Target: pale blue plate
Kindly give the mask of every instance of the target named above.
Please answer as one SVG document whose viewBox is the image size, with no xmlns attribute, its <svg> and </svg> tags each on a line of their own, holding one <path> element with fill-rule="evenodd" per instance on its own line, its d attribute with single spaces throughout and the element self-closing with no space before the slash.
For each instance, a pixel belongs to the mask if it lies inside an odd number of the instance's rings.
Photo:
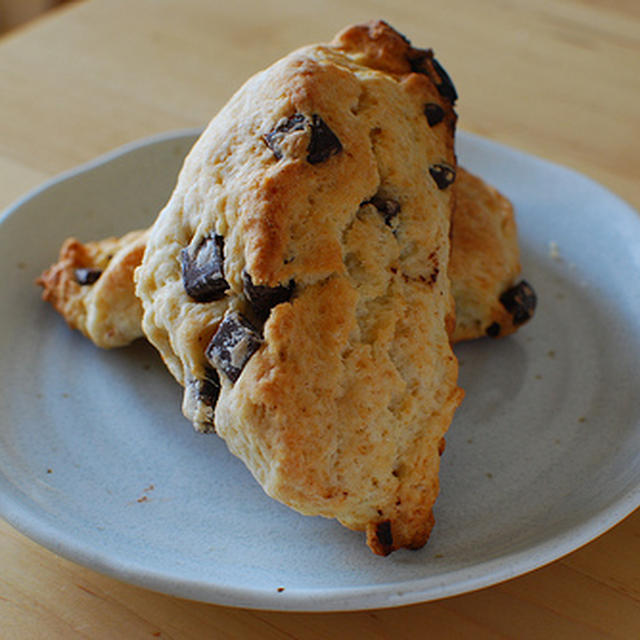
<svg viewBox="0 0 640 640">
<path fill-rule="evenodd" d="M 347 610 L 393 606 L 436 599 L 490 585 L 539 567 L 585 544 L 621 520 L 640 504 L 640 402 L 638 394 L 640 347 L 640 218 L 629 206 L 597 184 L 569 170 L 463 133 L 458 141 L 460 161 L 504 191 L 516 203 L 525 275 L 540 295 L 535 319 L 513 337 L 497 341 L 486 339 L 457 348 L 467 396 L 449 432 L 433 535 L 425 549 L 378 558 L 366 548 L 362 536 L 326 519 L 304 517 L 265 496 L 246 469 L 215 435 L 197 435 L 179 412 L 181 392 L 147 343 L 109 352 L 96 349 L 41 300 L 33 279 L 55 259 L 62 240 L 72 234 L 84 241 L 149 225 L 170 193 L 181 161 L 197 135 L 192 131 L 169 134 L 130 145 L 50 182 L 17 203 L 2 216 L 0 227 L 0 300 L 2 306 L 0 412 L 0 512 L 12 525 L 54 552 L 120 579 L 179 596 L 227 605 L 288 610 Z"/>
</svg>

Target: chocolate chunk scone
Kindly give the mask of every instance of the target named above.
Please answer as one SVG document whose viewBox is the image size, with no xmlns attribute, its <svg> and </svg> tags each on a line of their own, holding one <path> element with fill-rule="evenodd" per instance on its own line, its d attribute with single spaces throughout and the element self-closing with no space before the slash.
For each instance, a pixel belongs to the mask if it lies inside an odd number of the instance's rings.
<svg viewBox="0 0 640 640">
<path fill-rule="evenodd" d="M 146 246 L 147 230 L 131 232 L 121 237 L 112 237 L 84 244 L 73 238 L 67 239 L 61 248 L 58 260 L 35 281 L 43 287 L 43 298 L 51 303 L 73 329 L 78 329 L 99 347 L 108 348 L 123 346 L 142 336 L 141 322 L 142 314 L 141 306 L 134 292 L 133 271 L 140 263 Z"/>
<path fill-rule="evenodd" d="M 413 49 L 407 40 L 384 23 L 378 22 L 345 30 L 330 44 L 302 48 L 250 79 L 212 121 L 186 159 L 173 194 L 152 228 L 142 264 L 136 271 L 136 291 L 143 304 L 143 330 L 185 389 L 183 412 L 201 432 L 214 428 L 270 495 L 302 513 L 336 518 L 351 529 L 366 530 L 368 545 L 380 555 L 402 547 L 419 548 L 426 542 L 433 523 L 432 508 L 438 492 L 438 469 L 444 434 L 462 397 L 448 334 L 455 320 L 448 277 L 449 233 L 456 165 L 453 147 L 455 88 L 430 51 Z"/>
<path fill-rule="evenodd" d="M 456 205 L 453 216 L 451 237 L 452 249 L 449 271 L 452 289 L 456 304 L 456 325 L 452 338 L 454 342 L 471 339 L 484 335 L 495 337 L 505 336 L 515 331 L 532 317 L 535 310 L 537 299 L 532 287 L 525 280 L 517 281 L 521 268 L 516 226 L 512 204 L 498 191 L 459 166 L 456 187 Z"/>
</svg>

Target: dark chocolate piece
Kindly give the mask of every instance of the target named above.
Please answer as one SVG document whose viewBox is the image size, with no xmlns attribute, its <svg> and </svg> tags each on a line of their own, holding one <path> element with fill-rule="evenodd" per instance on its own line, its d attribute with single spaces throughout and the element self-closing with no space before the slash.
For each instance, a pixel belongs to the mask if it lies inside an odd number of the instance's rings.
<svg viewBox="0 0 640 640">
<path fill-rule="evenodd" d="M 440 82 L 435 82 L 439 93 L 453 104 L 457 100 L 458 95 L 454 85 L 449 75 L 436 58 L 432 58 L 432 63 L 435 70 L 439 76 Z"/>
<path fill-rule="evenodd" d="M 281 119 L 273 130 L 263 136 L 263 140 L 273 153 L 276 159 L 280 160 L 283 156 L 280 144 L 286 135 L 294 131 L 302 130 L 305 128 L 307 120 L 305 116 L 299 112 L 288 118 Z"/>
<path fill-rule="evenodd" d="M 424 108 L 424 112 L 427 118 L 428 125 L 432 127 L 440 123 L 444 119 L 445 113 L 443 108 L 439 104 L 435 103 L 427 103 Z"/>
<path fill-rule="evenodd" d="M 397 201 L 377 195 L 367 202 L 373 204 L 383 216 L 385 224 L 390 227 L 392 226 L 392 220 L 399 214 L 401 207 Z"/>
<path fill-rule="evenodd" d="M 257 329 L 244 317 L 238 313 L 232 312 L 225 316 L 206 349 L 205 354 L 211 364 L 226 375 L 231 382 L 235 383 L 240 376 L 245 365 L 262 344 L 263 340 Z"/>
<path fill-rule="evenodd" d="M 383 553 L 387 554 L 392 551 L 393 543 L 393 538 L 390 519 L 380 522 L 376 524 L 376 536 L 381 546 Z"/>
<path fill-rule="evenodd" d="M 332 156 L 342 151 L 342 145 L 339 139 L 319 115 L 313 113 L 311 125 L 311 138 L 307 150 L 307 161 L 311 164 L 316 164 L 321 163 L 327 160 Z"/>
<path fill-rule="evenodd" d="M 263 136 L 263 140 L 273 153 L 276 159 L 280 160 L 283 156 L 281 144 L 285 137 L 292 132 L 303 130 L 308 127 L 310 131 L 310 138 L 308 143 L 306 160 L 311 164 L 316 164 L 324 162 L 334 155 L 342 151 L 342 144 L 335 134 L 318 114 L 313 114 L 310 120 L 299 112 L 288 118 L 281 119 L 273 130 Z"/>
<path fill-rule="evenodd" d="M 224 258 L 223 254 L 224 248 L 224 241 L 221 235 L 205 237 L 194 250 L 190 247 L 182 250 L 180 254 L 182 269 L 182 278 L 185 290 L 192 299 L 199 302 L 209 302 L 223 298 L 229 286 L 224 276 L 223 268 Z"/>
<path fill-rule="evenodd" d="M 219 377 L 217 371 L 210 367 L 205 367 L 205 374 L 203 378 L 195 381 L 196 392 L 199 400 L 208 406 L 214 408 L 217 402 L 220 392 L 221 387 Z"/>
<path fill-rule="evenodd" d="M 410 66 L 413 72 L 427 75 L 435 85 L 439 93 L 453 105 L 459 96 L 450 77 L 446 71 L 434 56 L 432 49 L 420 49 L 412 48 L 408 55 Z"/>
<path fill-rule="evenodd" d="M 444 190 L 455 181 L 456 173 L 455 168 L 448 164 L 448 163 L 442 163 L 434 164 L 429 168 L 429 172 L 440 190 Z"/>
<path fill-rule="evenodd" d="M 433 60 L 433 51 L 430 49 L 420 49 L 411 47 L 408 56 L 409 63 L 412 71 L 416 73 L 420 73 L 430 77 L 428 61 Z"/>
<path fill-rule="evenodd" d="M 255 285 L 252 280 L 251 276 L 244 270 L 242 274 L 244 294 L 258 318 L 265 320 L 269 315 L 271 309 L 277 305 L 288 301 L 292 296 L 295 285 L 293 280 L 286 286 L 280 285 L 273 287 L 262 285 Z"/>
<path fill-rule="evenodd" d="M 487 336 L 495 338 L 499 336 L 501 328 L 499 323 L 495 322 L 494 322 L 486 328 L 485 332 Z"/>
<path fill-rule="evenodd" d="M 79 268 L 74 271 L 75 278 L 77 283 L 83 286 L 92 284 L 96 282 L 102 274 L 102 270 L 95 268 Z"/>
<path fill-rule="evenodd" d="M 513 324 L 517 326 L 522 324 L 529 320 L 533 315 L 537 304 L 537 296 L 530 284 L 527 281 L 523 280 L 513 287 L 507 290 L 500 296 L 499 300 L 505 308 L 513 317 Z"/>
</svg>

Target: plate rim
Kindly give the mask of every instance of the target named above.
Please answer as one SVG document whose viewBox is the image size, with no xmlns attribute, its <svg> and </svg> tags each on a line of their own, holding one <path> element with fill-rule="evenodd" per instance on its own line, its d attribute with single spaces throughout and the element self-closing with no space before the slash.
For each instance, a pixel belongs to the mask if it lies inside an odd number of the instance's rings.
<svg viewBox="0 0 640 640">
<path fill-rule="evenodd" d="M 487 561 L 445 573 L 434 585 L 434 576 L 414 579 L 397 584 L 386 584 L 352 587 L 316 588 L 284 588 L 282 592 L 275 589 L 241 587 L 216 584 L 202 580 L 186 579 L 175 572 L 153 570 L 122 561 L 101 551 L 97 551 L 66 532 L 55 529 L 45 518 L 38 518 L 38 509 L 25 508 L 19 502 L 7 503 L 5 491 L 0 491 L 0 514 L 10 525 L 33 541 L 59 556 L 110 577 L 163 594 L 217 605 L 258 610 L 301 612 L 340 612 L 389 608 L 431 602 L 494 586 L 548 565 L 593 541 L 614 527 L 636 510 L 640 503 L 640 487 L 635 487 L 622 498 L 579 525 L 525 549 L 509 553 Z M 7 485 L 4 475 L 0 473 L 0 488 Z"/>
<path fill-rule="evenodd" d="M 274 589 L 231 586 L 180 576 L 179 572 L 162 571 L 122 561 L 107 552 L 93 548 L 67 531 L 56 527 L 37 504 L 20 500 L 19 491 L 6 477 L 0 468 L 0 515 L 16 530 L 61 557 L 111 577 L 164 594 L 226 606 L 263 610 L 309 612 L 330 612 L 363 610 L 394 607 L 438 600 L 492 586 L 550 564 L 596 539 L 625 519 L 640 506 L 640 483 L 630 488 L 605 508 L 577 524 L 569 525 L 560 532 L 531 546 L 488 560 L 438 575 L 412 579 L 396 584 L 388 583 L 341 587 L 284 588 L 281 592 Z M 59 184 L 101 167 L 126 154 L 164 142 L 198 136 L 204 129 L 191 127 L 163 132 L 129 142 L 50 178 L 13 202 L 0 215 L 0 226 L 29 202 Z M 466 131 L 459 131 L 464 144 L 481 145 L 495 153 L 506 154 L 586 181 L 617 201 L 619 215 L 624 210 L 636 224 L 640 224 L 640 216 L 632 206 L 600 183 L 573 169 Z"/>
</svg>

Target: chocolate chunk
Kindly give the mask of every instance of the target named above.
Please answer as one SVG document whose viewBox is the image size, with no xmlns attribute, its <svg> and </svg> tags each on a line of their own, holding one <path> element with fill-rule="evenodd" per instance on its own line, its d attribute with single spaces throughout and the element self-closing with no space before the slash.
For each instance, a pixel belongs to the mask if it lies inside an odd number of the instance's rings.
<svg viewBox="0 0 640 640">
<path fill-rule="evenodd" d="M 216 370 L 210 367 L 205 367 L 205 374 L 203 378 L 195 381 L 196 393 L 199 400 L 208 406 L 214 408 L 220 393 L 221 386 L 218 374 Z"/>
<path fill-rule="evenodd" d="M 429 61 L 433 59 L 433 53 L 431 49 L 419 49 L 411 47 L 408 54 L 408 58 L 411 69 L 414 73 L 420 73 L 430 77 L 429 68 Z"/>
<path fill-rule="evenodd" d="M 205 354 L 211 364 L 226 375 L 232 383 L 236 382 L 246 364 L 252 356 L 259 348 L 263 341 L 259 332 L 246 318 L 236 312 L 232 312 L 225 316 L 206 349 Z"/>
<path fill-rule="evenodd" d="M 197 420 L 196 429 L 202 433 L 210 433 L 215 432 L 214 415 L 214 410 L 220 393 L 221 387 L 217 371 L 211 367 L 205 365 L 204 372 L 201 378 L 188 378 L 185 390 L 185 394 L 183 402 L 183 410 L 186 409 L 188 414 L 192 411 L 197 414 Z M 205 409 L 200 405 L 204 405 Z"/>
<path fill-rule="evenodd" d="M 435 83 L 439 93 L 453 104 L 457 100 L 458 95 L 454 85 L 450 77 L 446 71 L 438 61 L 438 60 L 432 57 L 432 63 L 435 70 L 439 77 L 440 81 Z"/>
<path fill-rule="evenodd" d="M 537 301 L 537 295 L 529 283 L 523 280 L 513 287 L 507 290 L 500 296 L 499 300 L 508 312 L 512 315 L 514 325 L 519 325 L 524 323 L 532 317 L 536 307 Z"/>
<path fill-rule="evenodd" d="M 393 543 L 393 538 L 390 519 L 380 522 L 376 524 L 376 536 L 383 552 L 383 553 L 387 554 L 392 551 Z"/>
<path fill-rule="evenodd" d="M 316 164 L 321 163 L 327 160 L 332 156 L 342 151 L 342 145 L 340 141 L 334 133 L 319 115 L 313 113 L 311 125 L 311 138 L 307 150 L 307 161 L 311 164 Z"/>
<path fill-rule="evenodd" d="M 223 268 L 224 258 L 223 254 L 224 242 L 222 236 L 216 235 L 204 238 L 195 249 L 189 248 L 183 249 L 180 254 L 182 269 L 182 278 L 185 290 L 192 299 L 199 302 L 209 302 L 223 298 L 229 286 L 224 276 Z"/>
<path fill-rule="evenodd" d="M 367 202 L 373 204 L 383 216 L 385 224 L 390 227 L 392 226 L 392 220 L 399 214 L 401 207 L 397 201 L 377 195 Z"/>
<path fill-rule="evenodd" d="M 494 322 L 486 328 L 485 332 L 487 336 L 492 337 L 494 338 L 499 336 L 501 328 L 499 323 L 495 322 Z"/>
<path fill-rule="evenodd" d="M 306 117 L 301 113 L 297 113 L 289 118 L 285 118 L 281 119 L 273 130 L 263 136 L 263 140 L 273 153 L 276 159 L 280 160 L 283 156 L 280 145 L 286 135 L 294 131 L 304 130 L 307 121 Z"/>
<path fill-rule="evenodd" d="M 81 285 L 90 285 L 96 282 L 102 274 L 102 270 L 95 268 L 79 268 L 74 271 L 75 278 L 77 283 Z"/>
<path fill-rule="evenodd" d="M 444 190 L 455 181 L 456 173 L 456 169 L 447 163 L 439 163 L 433 165 L 429 168 L 429 172 L 440 190 Z"/>
<path fill-rule="evenodd" d="M 275 306 L 289 300 L 292 296 L 295 285 L 293 280 L 286 286 L 280 285 L 273 287 L 262 285 L 255 285 L 252 280 L 251 276 L 245 271 L 242 272 L 244 293 L 257 317 L 264 321 L 268 317 L 271 309 Z"/>
<path fill-rule="evenodd" d="M 263 136 L 263 140 L 272 151 L 276 159 L 280 160 L 283 156 L 281 144 L 285 137 L 292 132 L 303 130 L 308 127 L 310 131 L 310 138 L 307 148 L 307 161 L 311 164 L 317 164 L 325 161 L 342 150 L 342 144 L 335 134 L 318 114 L 312 114 L 310 122 L 307 117 L 300 113 L 296 113 L 292 117 L 281 119 L 274 129 Z"/>
<path fill-rule="evenodd" d="M 424 112 L 427 118 L 428 125 L 432 127 L 440 123 L 444 119 L 445 113 L 443 108 L 439 104 L 435 103 L 427 103 L 424 108 Z"/>
<path fill-rule="evenodd" d="M 458 97 L 455 87 L 450 77 L 446 71 L 434 56 L 432 49 L 419 49 L 411 48 L 408 57 L 412 71 L 416 73 L 421 73 L 428 76 L 435 85 L 439 93 L 453 104 L 454 104 Z"/>
</svg>

